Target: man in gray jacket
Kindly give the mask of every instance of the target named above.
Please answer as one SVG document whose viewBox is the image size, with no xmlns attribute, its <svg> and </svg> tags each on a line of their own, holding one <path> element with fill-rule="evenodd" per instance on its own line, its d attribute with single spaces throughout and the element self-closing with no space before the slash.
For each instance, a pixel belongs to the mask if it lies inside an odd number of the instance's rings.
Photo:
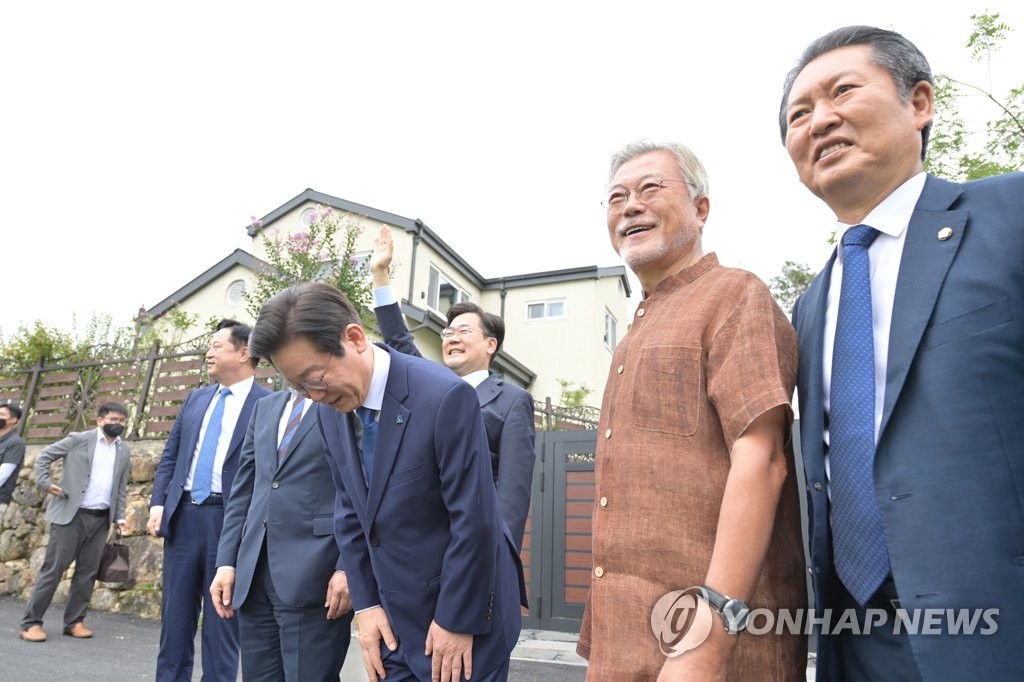
<svg viewBox="0 0 1024 682">
<path fill-rule="evenodd" d="M 91 638 L 93 633 L 83 623 L 94 587 L 104 547 L 112 519 L 123 530 L 128 479 L 130 474 L 130 450 L 120 437 L 127 422 L 127 410 L 122 404 L 110 402 L 99 407 L 96 430 L 73 433 L 43 450 L 35 462 L 34 473 L 38 487 L 50 495 L 45 518 L 52 524 L 44 561 L 27 604 L 21 627 L 21 639 L 33 642 L 44 642 L 47 636 L 42 627 L 43 617 L 51 602 L 61 577 L 73 561 L 76 565 L 64 613 L 63 634 L 78 638 Z M 59 484 L 51 479 L 51 463 L 63 459 L 63 471 Z"/>
</svg>

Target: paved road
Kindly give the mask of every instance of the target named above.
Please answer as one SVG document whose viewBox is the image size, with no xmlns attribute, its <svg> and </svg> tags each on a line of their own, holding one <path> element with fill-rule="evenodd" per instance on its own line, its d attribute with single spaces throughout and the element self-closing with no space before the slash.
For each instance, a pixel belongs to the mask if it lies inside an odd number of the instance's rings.
<svg viewBox="0 0 1024 682">
<path fill-rule="evenodd" d="M 79 640 L 61 635 L 61 618 L 63 604 L 53 604 L 47 614 L 49 621 L 44 626 L 49 637 L 45 643 L 28 643 L 19 639 L 20 624 L 25 602 L 9 597 L 0 597 L 0 682 L 125 682 L 154 679 L 160 622 L 121 614 L 91 611 L 86 622 L 96 635 L 90 640 Z M 509 680 L 520 682 L 581 682 L 585 677 L 585 668 L 563 664 L 513 660 Z M 358 651 L 351 648 L 341 678 L 342 682 L 356 682 L 365 680 Z M 198 682 L 201 676 L 197 670 L 192 680 Z"/>
</svg>

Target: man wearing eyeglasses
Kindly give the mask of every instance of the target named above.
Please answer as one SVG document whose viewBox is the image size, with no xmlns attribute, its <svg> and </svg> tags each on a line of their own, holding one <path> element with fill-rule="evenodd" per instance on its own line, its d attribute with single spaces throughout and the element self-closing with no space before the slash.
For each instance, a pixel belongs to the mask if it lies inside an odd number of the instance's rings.
<svg viewBox="0 0 1024 682">
<path fill-rule="evenodd" d="M 474 303 L 462 302 L 451 306 L 446 313 L 447 327 L 442 330 L 442 357 L 445 365 L 476 389 L 487 436 L 493 477 L 503 517 L 510 530 L 517 549 L 521 551 L 530 504 L 535 457 L 534 399 L 527 391 L 490 373 L 489 369 L 504 340 L 505 326 L 501 317 L 484 311 Z M 390 268 L 394 249 L 390 228 L 385 225 L 380 230 L 370 262 L 374 285 L 374 310 L 381 333 L 386 343 L 400 352 L 422 357 L 406 325 L 391 286 Z"/>
<path fill-rule="evenodd" d="M 155 476 L 147 531 L 152 535 L 164 538 L 163 572 L 160 644 L 156 669 L 156 682 L 190 682 L 192 678 L 195 634 L 202 614 L 202 678 L 209 682 L 236 682 L 239 662 L 239 638 L 237 620 L 218 617 L 208 589 L 214 579 L 217 549 L 224 518 L 224 503 L 239 465 L 239 454 L 255 402 L 272 392 L 254 380 L 254 372 L 259 359 L 248 351 L 250 327 L 233 320 L 222 320 L 218 325 L 205 358 L 208 376 L 216 383 L 191 391 L 184 401 L 167 440 Z"/>
<path fill-rule="evenodd" d="M 437 364 L 368 341 L 355 308 L 341 292 L 326 283 L 306 283 L 281 291 L 263 305 L 252 333 L 252 351 L 270 359 L 287 383 L 319 403 L 318 416 L 336 489 L 335 532 L 357 620 L 364 665 L 370 680 L 500 681 L 507 679 L 510 654 L 521 630 L 520 605 L 527 605 L 521 564 L 508 530 L 501 518 L 486 451 L 487 443 L 476 395 L 470 386 Z"/>
<path fill-rule="evenodd" d="M 607 227 L 611 243 L 641 282 L 643 295 L 630 330 L 615 350 L 604 394 L 597 444 L 592 539 L 592 578 L 577 651 L 589 660 L 588 680 L 793 680 L 805 677 L 807 641 L 802 634 L 744 633 L 749 609 L 806 608 L 806 592 L 798 500 L 789 432 L 797 359 L 795 332 L 761 280 L 747 272 L 721 266 L 715 254 L 702 252 L 702 233 L 710 210 L 706 172 L 697 157 L 683 145 L 643 141 L 629 145 L 612 157 L 607 198 Z"/>
</svg>

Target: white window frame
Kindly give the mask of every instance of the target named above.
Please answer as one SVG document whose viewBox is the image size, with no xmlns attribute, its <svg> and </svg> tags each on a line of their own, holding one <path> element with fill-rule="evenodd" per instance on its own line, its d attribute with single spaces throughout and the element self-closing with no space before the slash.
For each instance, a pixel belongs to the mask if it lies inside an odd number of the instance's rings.
<svg viewBox="0 0 1024 682">
<path fill-rule="evenodd" d="M 567 317 L 567 307 L 565 298 L 552 299 L 529 301 L 526 304 L 526 322 L 534 322 L 542 320 L 563 319 Z M 531 307 L 543 305 L 543 314 L 540 316 L 530 316 Z M 560 313 L 552 313 L 551 308 L 556 305 L 560 305 L 561 309 Z"/>
<path fill-rule="evenodd" d="M 471 301 L 471 296 L 449 276 L 444 273 L 441 269 L 432 264 L 429 267 L 428 278 L 427 307 L 437 312 L 443 316 L 447 313 L 448 308 L 457 303 Z M 441 288 L 446 284 L 456 292 L 449 298 L 450 302 L 447 307 L 442 308 L 439 304 L 441 303 Z"/>
<path fill-rule="evenodd" d="M 610 311 L 606 309 L 604 323 L 604 342 L 606 346 L 610 351 L 614 351 L 618 343 L 617 330 L 617 319 Z M 609 342 L 609 335 L 611 339 Z"/>
</svg>

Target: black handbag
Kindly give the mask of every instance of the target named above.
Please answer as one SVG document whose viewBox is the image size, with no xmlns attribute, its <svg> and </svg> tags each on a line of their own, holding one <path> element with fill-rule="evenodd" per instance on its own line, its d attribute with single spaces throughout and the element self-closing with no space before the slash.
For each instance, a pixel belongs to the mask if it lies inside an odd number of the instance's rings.
<svg viewBox="0 0 1024 682">
<path fill-rule="evenodd" d="M 129 547 L 121 542 L 121 532 L 118 528 L 117 537 L 107 542 L 104 548 L 97 576 L 98 580 L 104 582 L 124 582 L 128 580 L 129 574 Z"/>
</svg>

